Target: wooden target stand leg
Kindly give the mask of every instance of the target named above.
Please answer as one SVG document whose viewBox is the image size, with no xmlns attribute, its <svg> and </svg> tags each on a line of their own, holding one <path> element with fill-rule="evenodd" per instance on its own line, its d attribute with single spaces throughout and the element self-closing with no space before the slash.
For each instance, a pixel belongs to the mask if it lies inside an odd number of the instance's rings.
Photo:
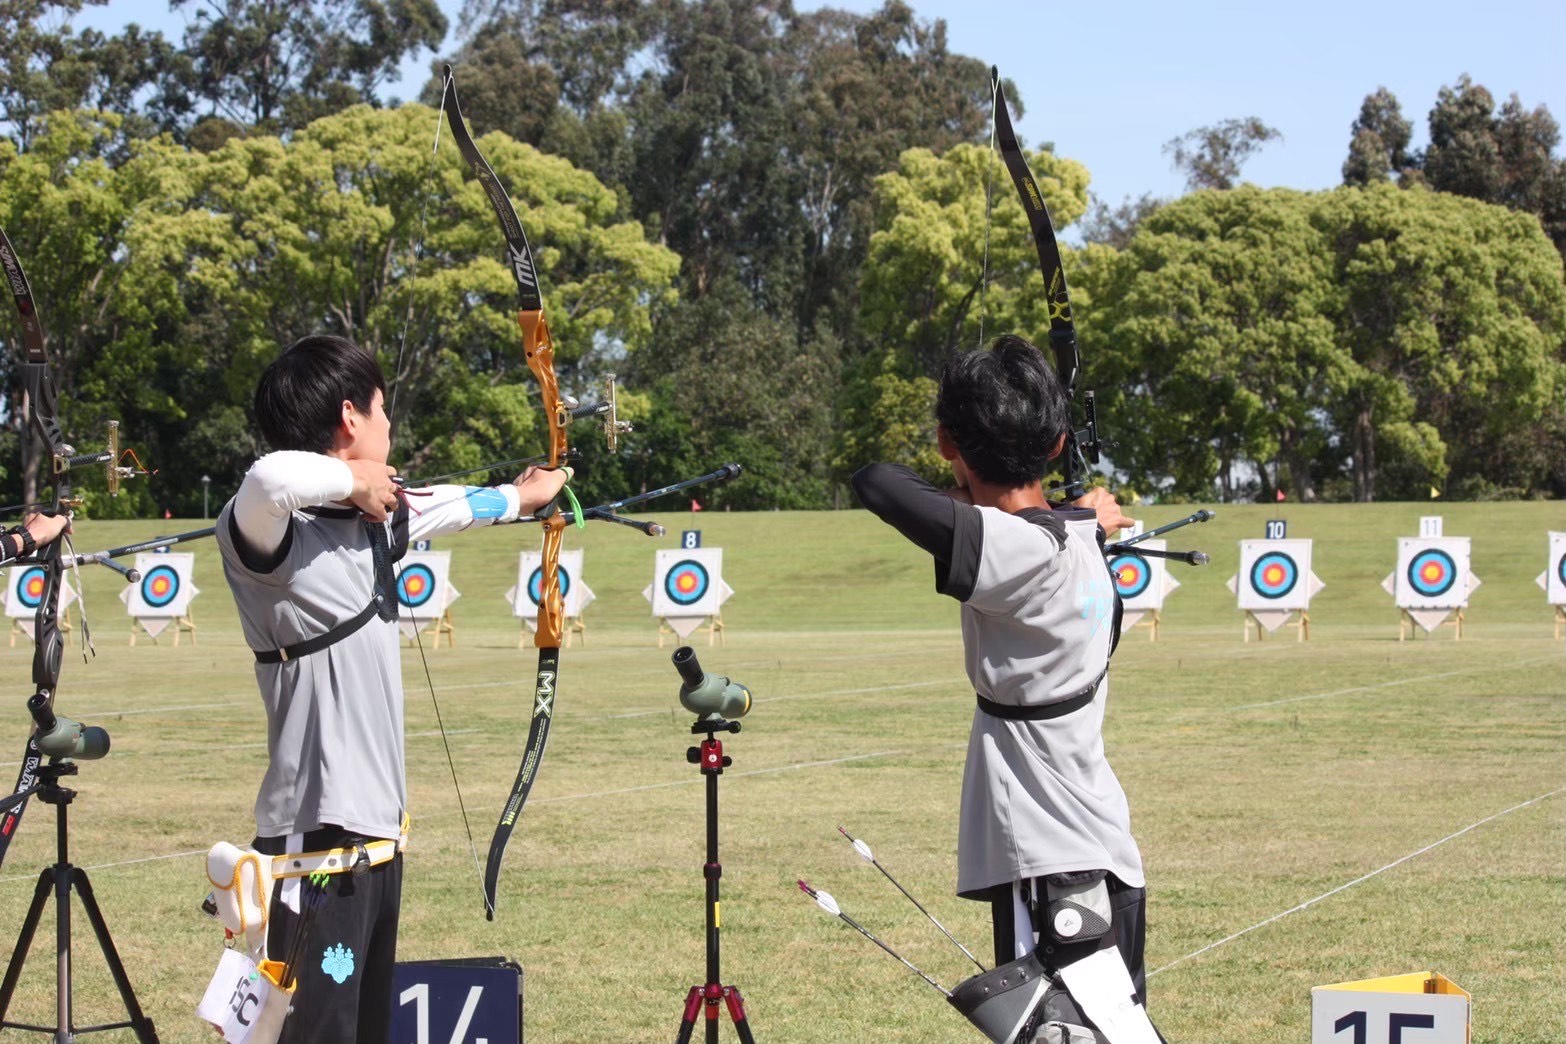
<svg viewBox="0 0 1566 1044">
<path fill-rule="evenodd" d="M 1266 630 L 1252 612 L 1247 609 L 1242 624 L 1242 631 L 1243 641 L 1248 644 L 1251 639 L 1251 632 L 1254 627 L 1257 642 L 1266 641 Z"/>
<path fill-rule="evenodd" d="M 1302 610 L 1300 613 L 1300 617 L 1296 625 L 1297 629 L 1297 641 L 1302 642 L 1309 640 L 1309 627 L 1310 623 L 1308 611 Z"/>
<path fill-rule="evenodd" d="M 174 646 L 179 647 L 181 632 L 187 632 L 190 636 L 190 642 L 193 647 L 197 645 L 196 626 L 193 620 L 193 613 L 187 609 L 187 614 L 178 618 L 174 621 Z"/>
<path fill-rule="evenodd" d="M 435 622 L 432 629 L 433 633 L 432 650 L 440 649 L 441 637 L 444 633 L 447 637 L 448 647 L 455 648 L 455 629 L 450 610 L 446 608 Z"/>
<path fill-rule="evenodd" d="M 1555 606 L 1554 632 L 1554 640 L 1560 640 L 1566 631 L 1566 607 Z"/>
</svg>

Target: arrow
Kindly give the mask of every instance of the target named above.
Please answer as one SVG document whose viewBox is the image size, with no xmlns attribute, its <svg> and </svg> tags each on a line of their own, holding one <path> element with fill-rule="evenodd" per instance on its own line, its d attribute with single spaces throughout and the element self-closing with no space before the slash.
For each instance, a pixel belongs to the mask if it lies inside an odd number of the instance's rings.
<svg viewBox="0 0 1566 1044">
<path fill-rule="evenodd" d="M 905 888 L 877 860 L 868 844 L 863 840 L 855 838 L 839 825 L 838 830 L 851 843 L 858 854 L 873 865 L 911 902 L 977 967 L 981 973 L 987 971 L 968 949 L 960 942 Z"/>
<path fill-rule="evenodd" d="M 842 912 L 835 899 L 827 892 L 814 889 L 802 879 L 797 881 L 798 887 L 808 896 L 813 899 L 819 908 L 849 925 L 916 974 L 932 987 L 951 1000 L 951 993 L 920 969 L 907 960 L 848 915 Z"/>
</svg>

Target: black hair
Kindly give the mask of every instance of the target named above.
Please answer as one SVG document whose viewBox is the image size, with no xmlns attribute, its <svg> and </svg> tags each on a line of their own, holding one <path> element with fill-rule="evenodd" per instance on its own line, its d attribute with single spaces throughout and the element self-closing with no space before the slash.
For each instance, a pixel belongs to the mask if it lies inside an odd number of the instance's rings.
<svg viewBox="0 0 1566 1044">
<path fill-rule="evenodd" d="M 1058 442 L 1070 427 L 1069 400 L 1053 368 L 1034 344 L 1013 334 L 998 337 L 989 350 L 978 350 L 950 357 L 942 372 L 935 408 L 936 416 L 969 469 L 985 481 L 1012 489 L 1041 479 Z"/>
<path fill-rule="evenodd" d="M 341 404 L 347 399 L 359 412 L 369 415 L 377 389 L 385 395 L 385 380 L 373 356 L 346 338 L 332 335 L 309 335 L 295 342 L 270 364 L 259 379 L 254 398 L 254 413 L 264 438 L 274 450 L 301 450 L 322 453 L 331 450 L 341 418 Z"/>
</svg>

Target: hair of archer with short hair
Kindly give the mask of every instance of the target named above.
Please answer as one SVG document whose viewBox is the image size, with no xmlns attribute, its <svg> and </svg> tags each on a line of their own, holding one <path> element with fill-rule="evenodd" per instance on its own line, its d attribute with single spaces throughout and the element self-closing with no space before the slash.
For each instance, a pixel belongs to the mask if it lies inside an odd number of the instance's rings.
<svg viewBox="0 0 1566 1044">
<path fill-rule="evenodd" d="M 266 368 L 257 385 L 254 398 L 255 417 L 265 440 L 273 450 L 299 450 L 324 453 L 332 448 L 341 417 L 341 405 L 346 399 L 361 413 L 369 415 L 376 390 L 385 395 L 385 379 L 374 357 L 345 337 L 317 333 L 297 340 Z"/>
<path fill-rule="evenodd" d="M 1053 368 L 1038 348 L 1020 336 L 1002 335 L 989 348 L 952 356 L 943 368 L 935 408 L 936 416 L 969 469 L 986 481 L 1012 489 L 1043 478 L 1058 442 L 1070 427 L 1069 400 Z"/>
</svg>

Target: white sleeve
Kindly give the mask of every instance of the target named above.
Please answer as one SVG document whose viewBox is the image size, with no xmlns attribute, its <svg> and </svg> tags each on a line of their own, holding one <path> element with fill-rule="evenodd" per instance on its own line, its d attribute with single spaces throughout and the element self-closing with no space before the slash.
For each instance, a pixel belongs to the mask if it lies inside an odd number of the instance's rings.
<svg viewBox="0 0 1566 1044">
<path fill-rule="evenodd" d="M 346 462 L 330 456 L 302 451 L 279 451 L 260 458 L 247 473 L 234 499 L 232 517 L 248 546 L 259 554 L 269 554 L 279 547 L 287 533 L 291 515 L 296 509 L 344 500 L 353 494 L 353 475 Z"/>
<path fill-rule="evenodd" d="M 403 492 L 409 507 L 409 540 L 415 540 L 460 531 L 476 526 L 485 526 L 514 520 L 522 514 L 520 496 L 514 484 L 505 483 L 494 487 L 443 485 Z"/>
</svg>

